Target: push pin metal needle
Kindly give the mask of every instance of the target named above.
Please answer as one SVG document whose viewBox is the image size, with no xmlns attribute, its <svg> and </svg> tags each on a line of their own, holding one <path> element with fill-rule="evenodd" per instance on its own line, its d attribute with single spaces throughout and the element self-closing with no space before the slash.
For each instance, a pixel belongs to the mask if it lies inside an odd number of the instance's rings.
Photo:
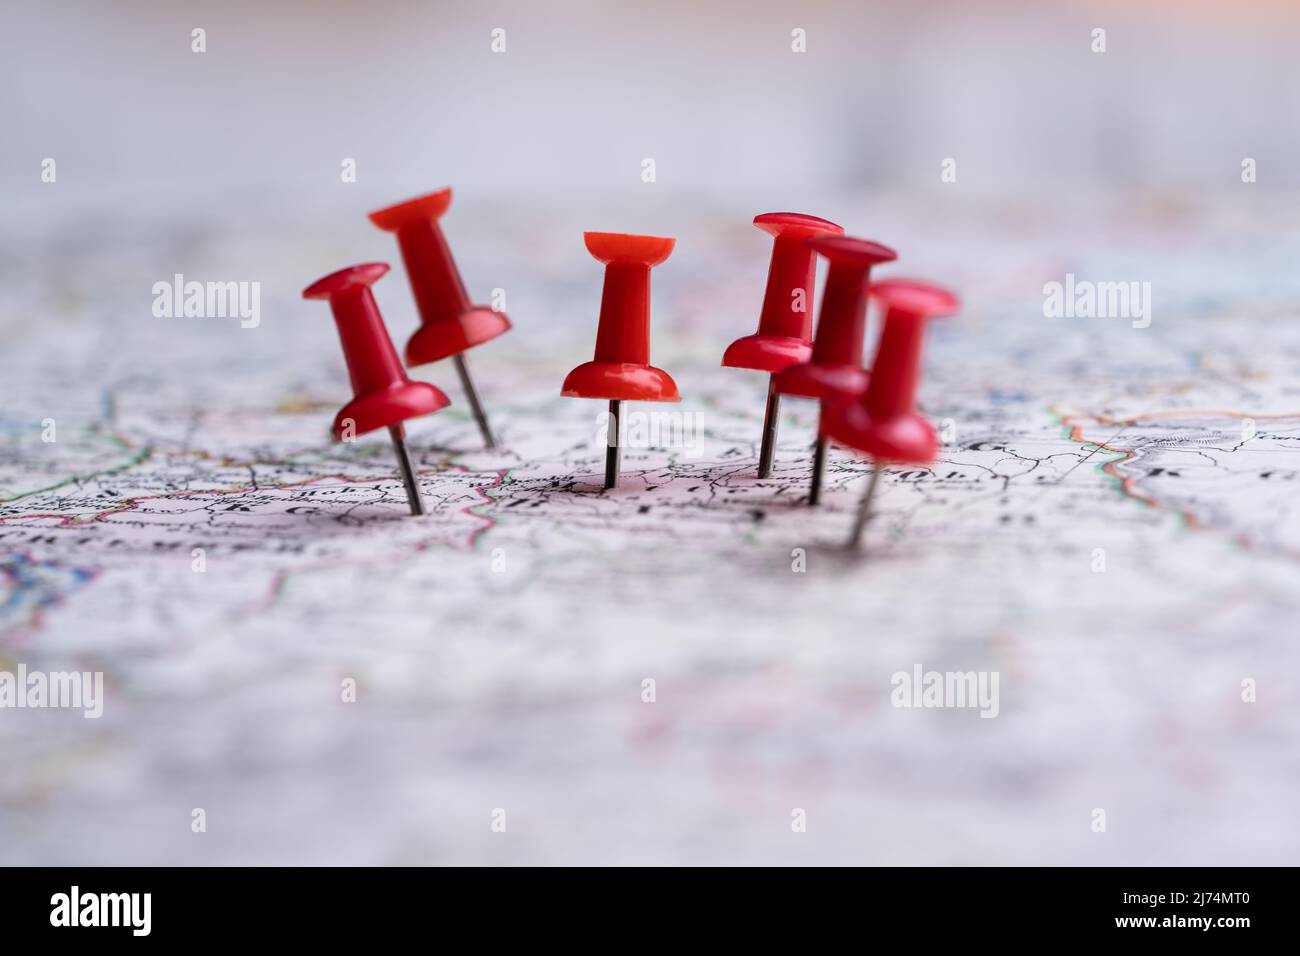
<svg viewBox="0 0 1300 956">
<path fill-rule="evenodd" d="M 472 378 L 469 372 L 466 360 L 463 354 L 455 354 L 452 359 L 464 393 L 483 440 L 485 448 L 491 449 L 496 447 L 495 440 Z"/>
<path fill-rule="evenodd" d="M 849 542 L 849 548 L 857 548 L 859 544 L 863 531 L 871 515 L 871 507 L 880 476 L 880 466 L 876 464 L 872 466 L 867 488 L 857 510 Z"/>
<path fill-rule="evenodd" d="M 604 489 L 612 489 L 617 484 L 617 477 L 621 469 L 621 439 L 622 433 L 621 410 L 621 401 L 612 399 L 608 405 L 607 442 L 604 485 Z"/>
<path fill-rule="evenodd" d="M 406 442 L 403 421 L 438 411 L 450 404 L 444 393 L 432 384 L 412 381 L 407 378 L 374 299 L 370 286 L 390 269 L 385 263 L 367 263 L 343 269 L 318 280 L 302 292 L 305 299 L 327 299 L 333 312 L 355 397 L 335 416 L 332 431 L 335 442 L 386 427 L 393 442 L 412 515 L 425 513 Z"/>
<path fill-rule="evenodd" d="M 722 366 L 763 371 L 770 375 L 757 474 L 759 478 L 768 478 L 771 472 L 779 417 L 780 393 L 776 386 L 776 374 L 793 365 L 808 361 L 812 353 L 812 321 L 816 265 L 814 252 L 807 240 L 818 236 L 843 234 L 842 227 L 818 217 L 796 213 L 766 213 L 755 217 L 754 224 L 774 237 L 766 288 L 757 333 L 737 339 L 728 347 L 721 361 Z"/>
<path fill-rule="evenodd" d="M 829 266 L 812 353 L 808 361 L 788 367 L 777 376 L 776 387 L 780 393 L 819 399 L 824 413 L 828 401 L 859 397 L 866 390 L 869 377 L 862 365 L 866 320 L 867 285 L 872 266 L 896 259 L 896 253 L 890 248 L 867 240 L 842 236 L 824 236 L 809 240 L 808 245 L 828 260 Z M 819 503 L 827 446 L 819 418 L 818 438 L 814 451 L 809 505 Z"/>
<path fill-rule="evenodd" d="M 413 515 L 423 515 L 425 511 L 405 438 L 405 430 L 402 424 L 389 426 L 390 437 L 393 443 L 408 498 L 409 507 Z"/>
<path fill-rule="evenodd" d="M 675 383 L 668 373 L 649 364 L 650 269 L 666 260 L 676 244 L 673 238 L 588 232 L 583 235 L 588 251 L 606 266 L 594 358 L 570 371 L 562 386 L 561 396 L 609 400 L 609 416 L 604 488 L 615 488 L 620 468 L 622 401 L 674 402 L 681 400 Z"/>
<path fill-rule="evenodd" d="M 770 476 L 772 467 L 779 420 L 780 394 L 776 388 L 776 376 L 773 372 L 769 377 L 768 393 L 765 405 L 764 421 L 761 439 L 757 477 L 764 479 Z"/>
<path fill-rule="evenodd" d="M 406 365 L 413 367 L 452 357 L 466 397 L 487 449 L 494 448 L 495 442 L 487 417 L 468 369 L 463 352 L 509 331 L 511 323 L 504 313 L 485 306 L 472 304 L 439 222 L 451 204 L 452 190 L 448 188 L 373 212 L 368 216 L 373 224 L 396 235 L 421 320 L 421 327 L 413 334 L 406 347 Z"/>
<path fill-rule="evenodd" d="M 872 457 L 873 466 L 868 485 L 857 511 L 848 546 L 857 548 L 870 514 L 883 463 L 930 464 L 937 453 L 938 443 L 933 426 L 915 411 L 915 397 L 919 380 L 925 322 L 929 319 L 954 313 L 959 306 L 955 295 L 937 286 L 916 280 L 894 279 L 873 284 L 871 294 L 885 309 L 884 324 L 875 355 L 870 383 L 860 401 L 829 402 L 823 416 L 821 434 Z"/>
</svg>

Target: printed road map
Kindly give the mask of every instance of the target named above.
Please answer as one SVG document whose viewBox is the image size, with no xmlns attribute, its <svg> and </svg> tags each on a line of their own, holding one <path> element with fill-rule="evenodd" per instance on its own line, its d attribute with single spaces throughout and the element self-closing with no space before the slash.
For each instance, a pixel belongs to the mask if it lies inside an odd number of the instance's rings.
<svg viewBox="0 0 1300 956">
<path fill-rule="evenodd" d="M 931 326 L 920 404 L 948 439 L 932 467 L 888 468 L 861 553 L 843 547 L 870 465 L 835 447 L 821 507 L 805 506 L 816 408 L 787 399 L 774 476 L 754 477 L 766 377 L 717 366 L 726 344 L 755 329 L 770 243 L 741 210 L 684 217 L 673 257 L 653 272 L 653 362 L 673 373 L 685 399 L 679 406 L 632 405 L 654 446 L 626 449 L 620 487 L 601 492 L 600 403 L 559 397 L 560 380 L 591 353 L 602 273 L 576 233 L 562 246 L 532 216 L 501 225 L 457 208 L 446 223 L 476 301 L 503 287 L 515 331 L 468 354 L 501 444 L 485 452 L 447 363 L 415 372 L 447 390 L 453 407 L 408 427 L 428 516 L 411 518 L 385 434 L 334 446 L 326 428 L 350 395 L 331 315 L 298 293 L 321 274 L 368 257 L 396 263 L 375 291 L 399 348 L 416 319 L 392 239 L 351 219 L 287 216 L 254 233 L 235 216 L 199 227 L 179 216 L 169 232 L 100 222 L 110 241 L 87 245 L 67 223 L 37 242 L 7 234 L 0 326 L 0 670 L 102 671 L 103 711 L 0 709 L 0 863 L 1015 863 L 1158 864 L 1295 863 L 1300 741 L 1300 320 L 1300 221 L 1292 209 L 1227 196 L 1221 200 L 1137 199 L 1128 207 L 1014 208 L 861 197 L 816 210 L 901 252 L 886 274 L 931 277 L 960 291 L 964 311 Z M 1151 281 L 1150 327 L 1119 318 L 1045 318 L 1043 286 L 1067 275 Z M 155 318 L 150 287 L 173 276 L 261 281 L 260 320 Z M 997 713 L 893 706 L 893 674 L 923 670 L 997 673 Z"/>
</svg>

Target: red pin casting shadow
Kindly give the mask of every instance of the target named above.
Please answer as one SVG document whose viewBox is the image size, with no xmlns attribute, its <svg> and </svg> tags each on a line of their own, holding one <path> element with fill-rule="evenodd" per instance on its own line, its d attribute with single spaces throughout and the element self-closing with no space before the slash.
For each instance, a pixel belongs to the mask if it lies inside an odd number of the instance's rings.
<svg viewBox="0 0 1300 956">
<path fill-rule="evenodd" d="M 812 322 L 816 265 L 814 252 L 807 240 L 820 236 L 843 234 L 842 227 L 818 217 L 797 213 L 766 213 L 755 217 L 754 224 L 774 237 L 767 283 L 757 332 L 734 341 L 722 357 L 722 366 L 769 372 L 769 385 L 757 474 L 760 479 L 770 476 L 778 423 L 780 394 L 776 386 L 776 375 L 792 365 L 807 362 L 812 354 Z"/>
<path fill-rule="evenodd" d="M 396 235 L 421 321 L 421 327 L 413 334 L 406 347 L 406 365 L 413 367 L 451 357 L 486 447 L 496 447 L 493 436 L 463 355 L 468 349 L 497 337 L 511 328 L 511 323 L 504 313 L 471 302 L 439 222 L 451 203 L 452 191 L 448 188 L 373 212 L 368 216 L 373 224 Z"/>
<path fill-rule="evenodd" d="M 873 458 L 872 474 L 857 514 L 848 544 L 856 548 L 867 523 L 882 464 L 891 463 L 930 464 L 936 455 L 938 443 L 933 426 L 914 409 L 920 372 L 924 330 L 927 319 L 953 314 L 960 304 L 954 295 L 941 287 L 915 280 L 893 279 L 873 284 L 871 294 L 885 309 L 884 325 L 876 351 L 870 383 L 860 401 L 829 402 L 822 417 L 821 434 Z"/>
<path fill-rule="evenodd" d="M 857 397 L 865 391 L 870 376 L 862 366 L 866 319 L 867 285 L 872 267 L 896 259 L 896 253 L 890 248 L 868 240 L 842 236 L 828 236 L 809 240 L 810 247 L 828 260 L 829 266 L 812 353 L 808 361 L 788 368 L 777 377 L 776 386 L 779 393 L 819 399 L 824 409 L 828 400 L 844 396 Z M 815 446 L 809 504 L 816 505 L 819 500 L 826 455 L 826 443 L 819 423 L 818 438 Z"/>
<path fill-rule="evenodd" d="M 386 426 L 395 447 L 412 515 L 425 513 L 405 441 L 404 420 L 439 411 L 450 403 L 443 392 L 431 384 L 412 381 L 407 377 L 384 324 L 370 286 L 390 269 L 384 263 L 367 263 L 346 268 L 323 277 L 302 292 L 305 299 L 327 299 L 334 315 L 355 397 L 340 410 L 331 428 L 335 442 L 349 435 L 361 435 Z"/>
<path fill-rule="evenodd" d="M 621 402 L 626 401 L 674 402 L 681 400 L 675 383 L 668 373 L 649 364 L 650 269 L 666 260 L 676 244 L 672 238 L 589 232 L 583 235 L 588 251 L 606 266 L 594 358 L 570 371 L 562 386 L 561 396 L 609 400 L 609 418 L 604 488 L 615 487 L 620 463 Z"/>
</svg>

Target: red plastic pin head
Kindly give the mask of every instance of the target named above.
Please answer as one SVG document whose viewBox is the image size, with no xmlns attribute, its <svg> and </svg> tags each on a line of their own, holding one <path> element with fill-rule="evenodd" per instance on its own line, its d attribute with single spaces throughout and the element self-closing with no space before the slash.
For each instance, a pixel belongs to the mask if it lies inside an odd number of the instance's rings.
<svg viewBox="0 0 1300 956">
<path fill-rule="evenodd" d="M 385 327 L 370 286 L 390 269 L 382 263 L 367 263 L 340 270 L 321 278 L 304 290 L 303 298 L 328 300 L 336 322 L 355 398 L 341 409 L 334 421 L 333 434 L 337 442 L 349 431 L 358 436 L 377 429 L 397 425 L 408 419 L 438 411 L 449 404 L 447 397 L 433 385 L 408 379 Z"/>
<path fill-rule="evenodd" d="M 893 279 L 873 284 L 871 294 L 885 309 L 884 325 L 877 348 L 869 386 L 860 400 L 828 404 L 822 417 L 822 435 L 867 454 L 879 462 L 928 463 L 934 459 L 938 445 L 933 426 L 915 411 L 915 396 L 918 385 L 925 323 L 927 319 L 952 314 L 959 306 L 956 296 L 941 287 L 917 280 Z"/>
<path fill-rule="evenodd" d="M 422 325 L 413 335 L 406 346 L 406 363 L 412 367 L 452 356 L 501 335 L 512 327 L 505 314 L 484 306 L 472 304 L 439 223 L 440 218 L 450 206 L 453 191 L 448 188 L 373 212 L 368 217 L 379 228 L 396 234 Z"/>
<path fill-rule="evenodd" d="M 779 375 L 776 385 L 778 392 L 821 399 L 839 395 L 860 395 L 867 387 L 868 375 L 862 364 L 866 321 L 867 284 L 872 266 L 897 259 L 892 249 L 872 241 L 844 236 L 824 236 L 809 240 L 808 245 L 828 260 L 829 266 L 812 353 L 808 361 L 788 368 Z"/>
<path fill-rule="evenodd" d="M 669 373 L 649 365 L 650 269 L 667 259 L 676 244 L 672 238 L 588 232 L 583 235 L 589 253 L 606 265 L 594 359 L 573 369 L 562 384 L 562 396 L 624 401 L 677 401 L 681 398 Z"/>
<path fill-rule="evenodd" d="M 842 235 L 843 228 L 825 219 L 798 213 L 766 213 L 755 217 L 754 224 L 774 237 L 766 289 L 757 333 L 737 339 L 725 352 L 721 365 L 777 373 L 794 364 L 808 361 L 812 351 L 812 323 L 815 276 L 815 253 L 807 241 L 818 236 Z"/>
</svg>

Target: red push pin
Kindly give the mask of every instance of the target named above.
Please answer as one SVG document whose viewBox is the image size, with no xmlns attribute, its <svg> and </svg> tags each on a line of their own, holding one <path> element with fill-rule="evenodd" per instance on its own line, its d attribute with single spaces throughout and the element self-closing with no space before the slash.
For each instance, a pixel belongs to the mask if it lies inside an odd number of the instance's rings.
<svg viewBox="0 0 1300 956">
<path fill-rule="evenodd" d="M 827 404 L 820 427 L 822 435 L 865 453 L 873 459 L 873 469 L 853 527 L 849 545 L 856 548 L 869 517 L 882 463 L 930 464 L 936 455 L 938 444 L 933 426 L 914 410 L 919 376 L 925 320 L 954 313 L 960 304 L 953 294 L 937 286 L 916 280 L 896 279 L 874 283 L 870 292 L 885 308 L 884 324 L 875 355 L 870 384 L 861 400 Z"/>
<path fill-rule="evenodd" d="M 413 516 L 425 513 L 406 444 L 403 421 L 438 411 L 450 404 L 444 393 L 432 384 L 409 381 L 385 327 L 370 286 L 390 269 L 386 263 L 366 263 L 337 271 L 316 281 L 302 293 L 305 299 L 327 299 L 334 314 L 355 398 L 344 406 L 336 416 L 332 430 L 335 441 L 343 440 L 345 434 L 360 435 L 387 426 L 395 448 Z"/>
<path fill-rule="evenodd" d="M 406 344 L 406 364 L 413 367 L 452 357 L 465 394 L 486 446 L 496 447 L 488 421 L 469 373 L 463 353 L 508 331 L 512 326 L 505 314 L 484 306 L 472 304 L 438 221 L 451 204 L 452 190 L 448 188 L 370 213 L 369 219 L 381 229 L 396 233 L 408 277 L 421 319 L 421 326 Z"/>
<path fill-rule="evenodd" d="M 843 236 L 825 236 L 809 240 L 809 246 L 828 260 L 829 266 L 812 354 L 809 361 L 791 366 L 779 374 L 776 381 L 777 392 L 821 400 L 824 408 L 826 398 L 859 397 L 866 388 L 869 377 L 862 365 L 866 320 L 867 283 L 872 266 L 897 259 L 893 249 L 871 241 Z M 815 446 L 809 504 L 816 505 L 819 500 L 826 455 L 826 442 L 819 424 L 819 436 Z"/>
<path fill-rule="evenodd" d="M 812 352 L 812 315 L 815 279 L 815 253 L 806 240 L 823 235 L 843 235 L 842 227 L 819 217 L 796 213 L 767 213 L 755 217 L 754 224 L 774 237 L 774 241 L 765 294 L 757 333 L 738 339 L 729 346 L 722 359 L 722 366 L 769 372 L 770 376 L 758 468 L 758 478 L 770 476 L 778 423 L 780 394 L 776 387 L 776 375 L 791 365 L 808 361 Z"/>
<path fill-rule="evenodd" d="M 666 260 L 674 248 L 675 239 L 633 235 L 587 232 L 583 235 L 588 251 L 606 266 L 594 358 L 570 371 L 562 386 L 561 396 L 609 400 L 609 420 L 604 488 L 615 487 L 620 463 L 621 401 L 680 401 L 676 385 L 668 373 L 649 364 L 650 269 Z"/>
</svg>

